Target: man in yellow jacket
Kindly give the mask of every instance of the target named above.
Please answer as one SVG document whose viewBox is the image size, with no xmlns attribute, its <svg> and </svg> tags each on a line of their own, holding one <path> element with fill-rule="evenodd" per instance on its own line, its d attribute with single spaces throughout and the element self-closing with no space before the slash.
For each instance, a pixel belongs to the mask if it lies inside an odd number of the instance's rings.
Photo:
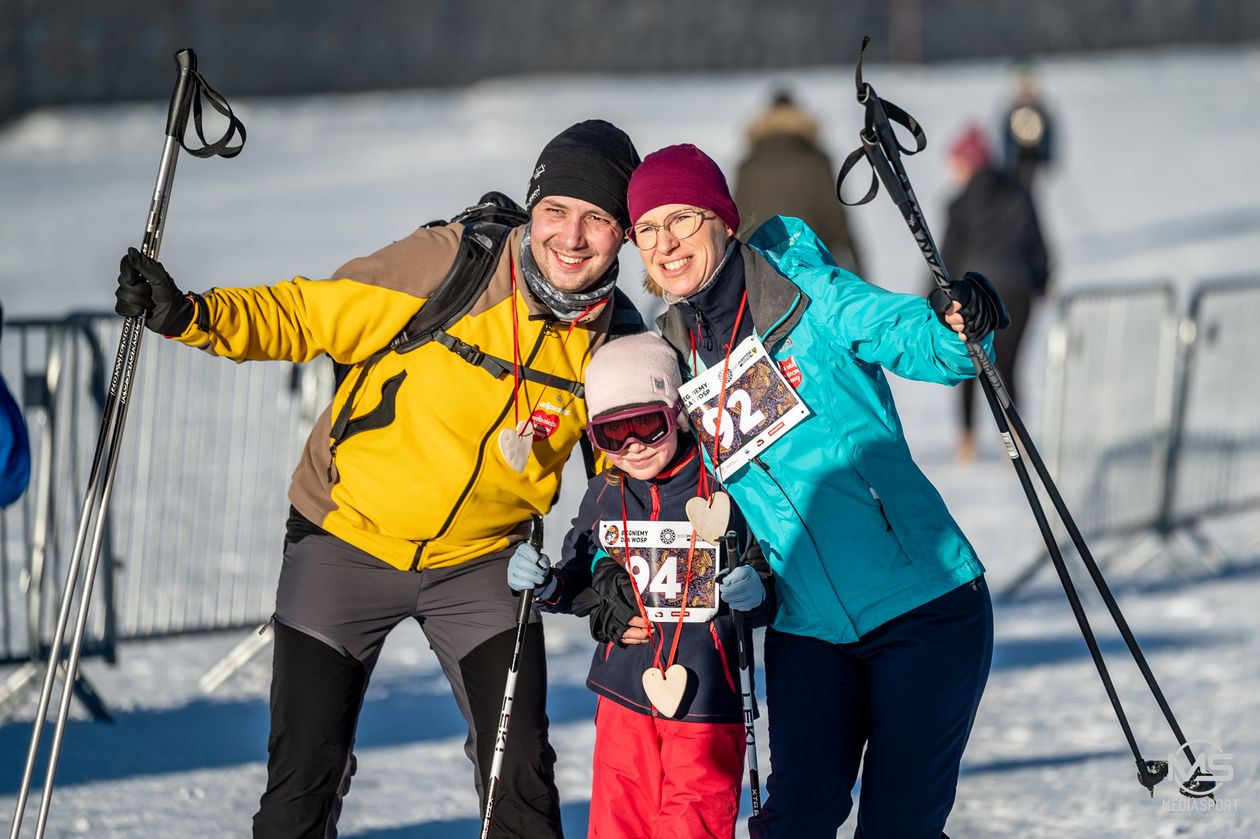
<svg viewBox="0 0 1260 839">
<path fill-rule="evenodd" d="M 288 491 L 292 506 L 277 596 L 267 788 L 253 822 L 255 837 L 335 837 L 337 816 L 354 770 L 353 739 L 363 695 L 386 634 L 408 616 L 416 619 L 436 652 L 470 730 L 466 746 L 483 804 L 504 682 L 514 642 L 516 599 L 504 581 L 508 558 L 528 534 L 530 517 L 547 511 L 557 494 L 562 468 L 587 423 L 580 383 L 588 360 L 612 330 L 642 328 L 632 304 L 615 289 L 617 257 L 627 225 L 626 186 L 639 157 L 628 136 L 608 122 L 593 119 L 570 127 L 546 144 L 528 186 L 529 222 L 511 231 L 484 292 L 444 336 L 408 352 L 380 353 L 423 307 L 455 262 L 463 228 L 458 224 L 422 228 L 366 257 L 351 260 L 327 280 L 295 279 L 269 286 L 183 294 L 161 264 L 131 249 L 121 262 L 116 311 L 125 316 L 145 316 L 148 329 L 230 359 L 305 362 L 325 353 L 350 370 L 312 431 Z M 512 734 L 495 803 L 495 836 L 562 836 L 546 714 L 542 624 L 527 634 L 513 706 Z M 487 356 L 502 362 L 495 371 L 476 364 Z"/>
</svg>

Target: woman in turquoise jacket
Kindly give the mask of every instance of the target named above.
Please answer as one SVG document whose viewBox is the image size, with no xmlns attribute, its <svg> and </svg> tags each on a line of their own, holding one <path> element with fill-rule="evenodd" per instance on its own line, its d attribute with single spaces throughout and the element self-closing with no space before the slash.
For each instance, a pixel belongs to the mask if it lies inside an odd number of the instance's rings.
<svg viewBox="0 0 1260 839">
<path fill-rule="evenodd" d="M 646 157 L 629 182 L 630 235 L 670 307 L 657 323 L 690 372 L 686 404 L 711 464 L 716 459 L 724 489 L 745 513 L 778 580 L 778 613 L 764 644 L 771 759 L 766 807 L 749 825 L 752 837 L 831 838 L 852 809 L 851 791 L 865 751 L 857 835 L 864 837 L 940 837 L 953 802 L 958 766 L 989 670 L 992 644 L 992 611 L 978 556 L 909 452 L 884 372 L 952 386 L 975 374 L 961 335 L 977 338 L 991 352 L 991 330 L 1000 323 L 1001 303 L 983 278 L 971 278 L 931 300 L 884 291 L 839 268 L 810 229 L 800 220 L 776 216 L 744 243 L 735 237 L 740 217 L 718 166 L 694 145 L 668 147 Z"/>
</svg>

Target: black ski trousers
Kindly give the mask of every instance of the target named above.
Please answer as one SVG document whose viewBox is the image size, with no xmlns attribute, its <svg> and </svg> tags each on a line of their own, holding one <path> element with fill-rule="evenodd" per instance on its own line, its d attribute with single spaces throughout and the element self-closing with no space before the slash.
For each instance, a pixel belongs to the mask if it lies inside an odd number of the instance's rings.
<svg viewBox="0 0 1260 839">
<path fill-rule="evenodd" d="M 854 643 L 834 644 L 815 638 L 767 630 L 764 657 L 771 767 L 765 807 L 748 825 L 751 839 L 834 839 L 853 808 L 851 792 L 862 769 L 855 839 L 940 839 L 954 801 L 959 766 L 989 672 L 992 652 L 992 608 L 983 576 L 871 630 Z"/>
<path fill-rule="evenodd" d="M 313 533 L 287 542 L 277 596 L 267 785 L 252 827 L 257 839 L 335 838 L 336 822 L 356 764 L 352 752 L 357 722 L 370 676 L 387 634 L 407 617 L 418 621 L 438 658 L 470 731 L 465 746 L 483 809 L 505 683 L 514 643 L 518 599 L 506 584 L 508 550 L 451 568 L 402 572 L 328 534 Z M 555 753 L 549 745 L 545 707 L 546 677 L 542 624 L 535 612 L 526 637 L 516 688 L 511 728 L 496 800 L 493 836 L 497 839 L 543 839 L 562 836 L 559 802 L 554 779 Z M 416 720 L 417 734 L 423 734 L 423 720 Z"/>
</svg>

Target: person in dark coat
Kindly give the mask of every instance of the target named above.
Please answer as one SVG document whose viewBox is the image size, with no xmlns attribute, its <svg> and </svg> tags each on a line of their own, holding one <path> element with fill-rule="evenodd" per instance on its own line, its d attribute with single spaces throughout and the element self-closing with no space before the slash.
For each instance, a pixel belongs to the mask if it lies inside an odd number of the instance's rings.
<svg viewBox="0 0 1260 839">
<path fill-rule="evenodd" d="M 768 109 L 747 127 L 748 151 L 738 168 L 733 196 L 742 217 L 756 226 L 777 215 L 800 218 L 819 236 L 839 266 L 864 277 L 858 245 L 848 222 L 844 208 L 835 197 L 836 171 L 818 141 L 819 127 L 815 119 L 798 106 L 787 92 L 779 92 Z"/>
<path fill-rule="evenodd" d="M 983 274 L 993 283 L 1010 314 L 1010 327 L 994 333 L 995 364 L 1013 400 L 1016 400 L 1015 366 L 1033 301 L 1045 294 L 1049 278 L 1048 257 L 1031 194 L 1011 172 L 994 168 L 986 139 L 980 127 L 971 125 L 951 148 L 949 158 L 951 175 L 963 187 L 950 205 L 942 255 L 950 274 L 958 277 L 965 268 Z M 959 460 L 965 462 L 975 458 L 974 420 L 975 382 L 971 378 L 961 384 L 962 430 L 956 452 Z"/>
</svg>

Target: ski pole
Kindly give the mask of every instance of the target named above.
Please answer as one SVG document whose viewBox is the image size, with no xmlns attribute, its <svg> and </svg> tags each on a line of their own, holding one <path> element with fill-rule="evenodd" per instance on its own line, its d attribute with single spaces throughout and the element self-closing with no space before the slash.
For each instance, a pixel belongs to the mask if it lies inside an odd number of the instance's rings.
<svg viewBox="0 0 1260 839">
<path fill-rule="evenodd" d="M 489 778 L 486 789 L 486 801 L 480 838 L 488 839 L 491 830 L 496 793 L 498 789 L 506 747 L 520 661 L 532 606 L 534 589 L 532 587 L 519 592 L 520 601 L 518 607 L 516 632 L 513 652 L 507 675 Z M 543 546 L 543 523 L 541 515 L 534 515 L 529 543 L 536 551 L 541 551 Z"/>
<path fill-rule="evenodd" d="M 966 347 L 979 375 L 981 386 L 1079 627 L 1138 767 L 1139 782 L 1150 791 L 1168 775 L 1168 761 L 1143 759 L 1084 610 L 1035 489 L 1025 459 L 1031 463 L 1066 528 L 1117 627 L 1182 750 L 1193 767 L 1199 765 L 1138 644 L 998 374 L 977 341 L 968 341 Z M 912 155 L 922 151 L 927 141 L 919 122 L 899 107 L 877 96 L 872 86 L 862 80 L 862 57 L 870 38 L 864 37 L 858 58 L 855 77 L 858 103 L 865 107 L 865 125 L 860 134 L 861 147 L 848 156 L 837 179 L 837 199 L 853 207 L 873 200 L 881 182 L 900 210 L 939 288 L 947 292 L 952 284 L 901 161 L 901 154 Z M 851 204 L 844 201 L 840 191 L 845 177 L 863 157 L 872 165 L 872 180 L 866 195 Z M 1210 795 L 1214 785 L 1209 774 L 1196 768 L 1191 780 L 1181 785 L 1182 794 Z M 916 143 L 914 151 L 902 146 L 895 135 L 893 121 L 910 131 Z"/>
<path fill-rule="evenodd" d="M 78 526 L 48 657 L 48 662 L 9 839 L 18 839 L 29 796 L 43 727 L 52 696 L 71 609 L 87 547 L 87 559 L 80 602 L 65 669 L 63 689 L 51 745 L 35 835 L 37 839 L 44 834 L 89 611 L 92 588 L 99 563 L 109 499 L 112 493 L 125 422 L 144 329 L 142 316 L 124 320 Z M 188 48 L 175 53 L 178 74 L 168 113 L 163 149 L 142 243 L 142 252 L 155 260 L 158 256 L 180 147 L 197 157 L 232 157 L 239 153 L 245 141 L 245 130 L 224 99 L 208 85 L 197 70 L 196 55 Z M 202 98 L 229 121 L 228 129 L 218 141 L 207 144 L 202 127 Z M 183 143 L 191 109 L 197 135 L 204 145 L 196 150 Z M 240 142 L 232 147 L 231 142 L 239 132 Z"/>
<path fill-rule="evenodd" d="M 754 663 L 742 612 L 732 609 L 731 614 L 736 632 L 748 773 L 753 817 L 761 814 L 761 798 L 754 718 L 753 671 Z M 727 571 L 733 570 L 741 564 L 742 560 L 738 553 L 736 532 L 730 530 L 721 538 L 725 548 Z"/>
</svg>

